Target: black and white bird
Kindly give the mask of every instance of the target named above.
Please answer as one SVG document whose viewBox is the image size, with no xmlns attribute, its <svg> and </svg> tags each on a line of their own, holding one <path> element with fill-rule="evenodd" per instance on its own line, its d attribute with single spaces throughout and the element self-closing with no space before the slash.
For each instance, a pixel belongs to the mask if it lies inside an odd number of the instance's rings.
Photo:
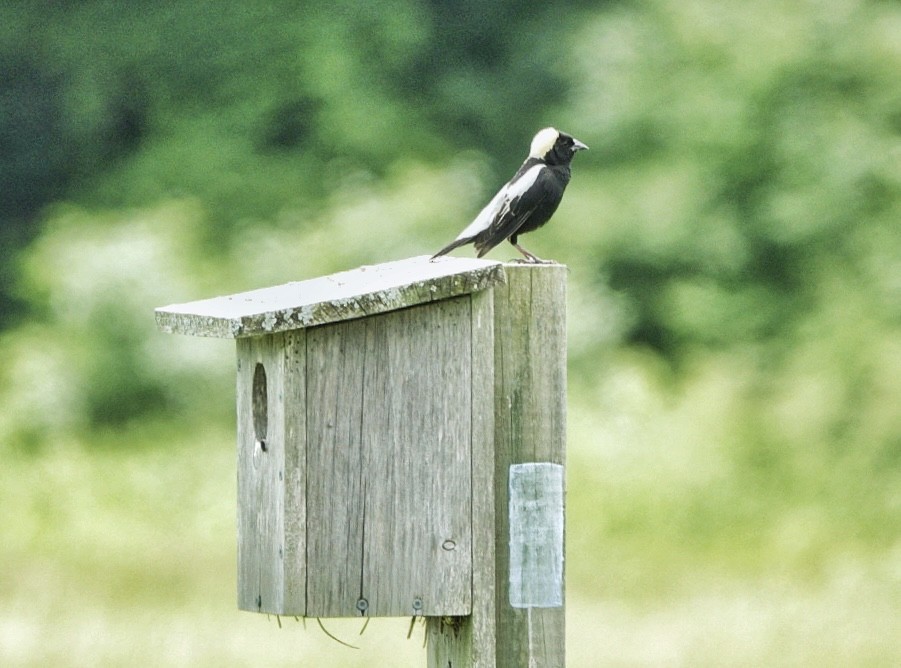
<svg viewBox="0 0 901 668">
<path fill-rule="evenodd" d="M 539 131 L 532 140 L 528 157 L 510 181 L 504 185 L 473 221 L 456 239 L 434 255 L 434 259 L 468 243 L 473 243 L 479 258 L 506 239 L 531 263 L 544 262 L 517 243 L 519 235 L 535 230 L 545 224 L 556 211 L 571 176 L 570 163 L 575 153 L 588 148 L 585 144 L 550 126 Z"/>
</svg>

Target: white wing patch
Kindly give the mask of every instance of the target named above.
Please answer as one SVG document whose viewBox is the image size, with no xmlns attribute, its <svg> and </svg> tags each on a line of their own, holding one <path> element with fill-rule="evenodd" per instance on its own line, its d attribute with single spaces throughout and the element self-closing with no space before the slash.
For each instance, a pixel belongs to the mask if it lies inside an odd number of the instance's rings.
<svg viewBox="0 0 901 668">
<path fill-rule="evenodd" d="M 472 237 L 484 231 L 496 220 L 508 211 L 512 201 L 521 196 L 535 183 L 544 165 L 535 165 L 513 183 L 505 185 L 482 210 L 474 220 L 458 235 L 457 240 Z"/>
</svg>

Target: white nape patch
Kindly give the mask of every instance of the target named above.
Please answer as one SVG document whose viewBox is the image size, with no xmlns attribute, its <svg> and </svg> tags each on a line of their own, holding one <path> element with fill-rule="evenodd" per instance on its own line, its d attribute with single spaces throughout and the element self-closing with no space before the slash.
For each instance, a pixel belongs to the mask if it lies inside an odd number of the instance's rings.
<svg viewBox="0 0 901 668">
<path fill-rule="evenodd" d="M 482 210 L 472 222 L 458 235 L 457 240 L 474 236 L 485 230 L 501 215 L 509 208 L 511 201 L 519 197 L 529 189 L 535 182 L 544 166 L 540 165 L 535 165 L 514 182 L 505 185 Z"/>
<path fill-rule="evenodd" d="M 564 474 L 563 465 L 542 462 L 511 465 L 509 469 L 509 603 L 514 608 L 538 608 L 559 607 L 563 605 L 564 514 Z"/>
<path fill-rule="evenodd" d="M 534 137 L 531 144 L 529 156 L 531 158 L 542 159 L 553 147 L 559 135 L 559 131 L 552 127 L 541 129 Z"/>
</svg>

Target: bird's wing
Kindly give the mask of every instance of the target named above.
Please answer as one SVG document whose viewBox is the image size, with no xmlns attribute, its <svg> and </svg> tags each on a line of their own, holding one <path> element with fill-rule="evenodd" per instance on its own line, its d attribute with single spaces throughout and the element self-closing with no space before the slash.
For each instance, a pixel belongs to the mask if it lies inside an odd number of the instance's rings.
<svg viewBox="0 0 901 668">
<path fill-rule="evenodd" d="M 543 165 L 535 165 L 527 170 L 519 173 L 499 191 L 470 224 L 458 235 L 457 240 L 470 239 L 487 230 L 499 220 L 510 213 L 535 182 L 544 167 Z"/>
<path fill-rule="evenodd" d="M 516 233 L 529 219 L 535 211 L 549 196 L 548 180 L 551 176 L 545 165 L 536 165 L 528 170 L 521 178 L 512 183 L 499 207 L 495 211 L 485 232 L 475 244 L 480 256 Z"/>
</svg>

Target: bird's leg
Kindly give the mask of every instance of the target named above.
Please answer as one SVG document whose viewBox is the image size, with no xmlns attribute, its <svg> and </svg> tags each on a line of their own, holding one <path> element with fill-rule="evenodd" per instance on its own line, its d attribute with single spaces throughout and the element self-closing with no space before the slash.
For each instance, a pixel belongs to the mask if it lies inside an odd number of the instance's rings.
<svg viewBox="0 0 901 668">
<path fill-rule="evenodd" d="M 526 263 L 541 264 L 550 262 L 554 261 L 547 261 L 543 260 L 530 252 L 517 243 L 511 240 L 511 244 L 521 253 L 523 254 L 526 259 Z"/>
</svg>

